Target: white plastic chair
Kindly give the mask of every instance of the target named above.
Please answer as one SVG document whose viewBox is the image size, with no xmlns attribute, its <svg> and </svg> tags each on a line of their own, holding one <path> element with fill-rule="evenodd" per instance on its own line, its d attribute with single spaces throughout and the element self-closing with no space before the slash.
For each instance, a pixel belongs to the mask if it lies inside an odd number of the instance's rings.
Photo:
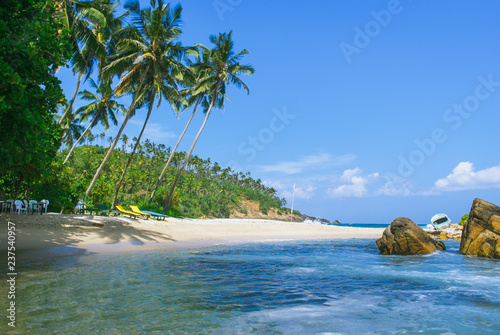
<svg viewBox="0 0 500 335">
<path fill-rule="evenodd" d="M 2 212 L 9 213 L 13 212 L 14 210 L 14 200 L 10 199 L 8 200 L 6 200 L 2 205 Z"/>
<path fill-rule="evenodd" d="M 40 204 L 42 204 L 46 214 L 47 212 L 48 207 L 49 203 L 49 200 L 44 199 L 40 201 Z"/>
<path fill-rule="evenodd" d="M 27 215 L 27 207 L 22 201 L 18 200 L 15 201 L 16 210 L 18 211 L 18 216 L 23 210 Z"/>
<path fill-rule="evenodd" d="M 41 204 L 37 203 L 39 202 L 35 200 L 30 200 L 29 203 L 29 207 L 28 207 L 31 214 L 34 214 L 34 212 L 41 214 L 41 212 L 40 208 Z"/>
</svg>

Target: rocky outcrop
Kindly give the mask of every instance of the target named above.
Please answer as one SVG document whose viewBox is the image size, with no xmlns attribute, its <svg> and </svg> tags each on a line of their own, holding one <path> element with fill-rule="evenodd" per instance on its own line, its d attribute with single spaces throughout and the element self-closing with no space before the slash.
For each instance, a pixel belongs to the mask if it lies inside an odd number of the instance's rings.
<svg viewBox="0 0 500 335">
<path fill-rule="evenodd" d="M 279 211 L 275 208 L 272 208 L 265 214 L 261 211 L 260 206 L 258 201 L 245 200 L 241 200 L 241 207 L 233 209 L 229 217 L 229 218 L 248 219 L 263 219 L 284 221 L 303 222 L 309 220 L 312 222 L 330 225 L 337 224 L 341 224 L 339 221 L 331 222 L 329 220 L 319 217 L 314 217 L 303 214 L 299 215 L 295 214 L 291 217 L 289 211 Z"/>
<path fill-rule="evenodd" d="M 444 240 L 449 240 L 451 239 L 459 241 L 461 240 L 462 233 L 463 227 L 457 224 L 451 224 L 448 228 L 440 230 L 429 230 L 431 229 L 426 230 L 427 233 L 433 236 L 437 239 Z"/>
<path fill-rule="evenodd" d="M 500 207 L 494 205 L 481 199 L 476 198 L 473 202 L 467 223 L 465 224 L 462 235 L 459 253 L 466 255 L 472 255 L 500 259 Z"/>
<path fill-rule="evenodd" d="M 241 203 L 241 208 L 237 209 L 233 209 L 229 217 L 230 218 L 255 219 L 264 219 L 284 221 L 303 222 L 303 216 L 294 214 L 291 218 L 289 212 L 281 212 L 281 213 L 274 208 L 269 209 L 269 211 L 265 214 L 261 211 L 260 206 L 258 201 L 242 200 Z"/>
<path fill-rule="evenodd" d="M 307 215 L 303 214 L 302 217 L 302 221 L 306 221 L 307 220 L 317 223 L 325 224 L 330 225 L 340 225 L 341 223 L 337 220 L 336 220 L 333 222 L 332 222 L 327 219 L 319 217 L 314 217 Z"/>
<path fill-rule="evenodd" d="M 391 254 L 404 255 L 429 254 L 437 250 L 446 250 L 445 245 L 440 241 L 436 241 L 429 236 L 424 230 L 408 218 L 402 217 L 398 217 L 392 222 L 390 226 L 386 228 L 381 238 L 376 241 L 378 248 L 382 254 L 391 255 Z"/>
</svg>

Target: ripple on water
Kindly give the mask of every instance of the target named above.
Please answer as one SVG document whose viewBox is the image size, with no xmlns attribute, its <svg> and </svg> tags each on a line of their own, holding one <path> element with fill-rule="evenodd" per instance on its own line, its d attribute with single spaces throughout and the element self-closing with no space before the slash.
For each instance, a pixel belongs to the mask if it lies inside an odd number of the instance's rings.
<svg viewBox="0 0 500 335">
<path fill-rule="evenodd" d="M 18 283 L 19 326 L 29 333 L 117 333 L 206 334 L 374 334 L 387 333 L 466 334 L 475 333 L 494 334 L 500 332 L 500 269 L 498 262 L 462 256 L 453 251 L 441 252 L 426 256 L 380 256 L 373 240 L 336 240 L 334 241 L 251 243 L 243 245 L 223 245 L 195 250 L 169 251 L 158 250 L 109 255 L 95 255 L 84 257 L 64 257 L 52 260 L 37 260 L 25 265 L 25 269 Z M 449 249 L 459 248 L 451 242 Z"/>
</svg>

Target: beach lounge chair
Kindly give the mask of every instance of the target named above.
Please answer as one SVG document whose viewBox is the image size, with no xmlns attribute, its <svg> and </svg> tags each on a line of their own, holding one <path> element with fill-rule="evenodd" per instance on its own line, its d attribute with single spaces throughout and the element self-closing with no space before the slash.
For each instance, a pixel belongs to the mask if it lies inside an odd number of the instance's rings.
<svg viewBox="0 0 500 335">
<path fill-rule="evenodd" d="M 88 207 L 84 204 L 83 203 L 80 207 L 80 213 L 82 214 L 86 214 L 86 212 L 90 212 L 91 216 L 93 211 L 97 215 L 100 210 L 99 208 L 90 208 Z"/>
<path fill-rule="evenodd" d="M 115 210 L 108 208 L 105 204 L 101 203 L 96 203 L 95 205 L 97 206 L 100 211 L 106 214 L 111 213 L 117 215 L 120 213 L 116 210 Z"/>
<path fill-rule="evenodd" d="M 150 211 L 142 210 L 142 212 L 150 214 L 153 218 L 160 220 L 164 220 L 169 217 L 168 216 L 168 215 L 158 213 Z"/>
<path fill-rule="evenodd" d="M 140 210 L 139 209 L 137 206 L 130 205 L 131 210 L 135 213 L 137 213 L 144 216 L 147 219 L 149 219 L 150 216 L 151 218 L 151 214 L 144 212 Z"/>
<path fill-rule="evenodd" d="M 125 210 L 122 206 L 118 205 L 114 205 L 121 214 L 125 214 L 129 215 L 132 218 L 137 218 L 137 217 L 142 215 L 143 214 L 133 212 L 131 211 Z"/>
</svg>

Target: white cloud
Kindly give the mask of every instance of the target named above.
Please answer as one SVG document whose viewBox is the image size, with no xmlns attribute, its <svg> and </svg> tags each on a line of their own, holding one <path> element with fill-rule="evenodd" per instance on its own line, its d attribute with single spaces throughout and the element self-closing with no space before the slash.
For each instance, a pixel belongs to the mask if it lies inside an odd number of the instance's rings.
<svg viewBox="0 0 500 335">
<path fill-rule="evenodd" d="M 293 185 L 289 186 L 290 184 L 285 185 L 282 181 L 263 181 L 263 184 L 267 186 L 267 187 L 271 187 L 280 192 L 280 195 L 290 201 L 294 195 L 296 199 L 309 199 L 313 197 L 317 188 L 310 185 L 304 188 L 299 186 L 295 186 L 295 193 L 293 193 Z"/>
<path fill-rule="evenodd" d="M 374 194 L 380 195 L 391 196 L 406 196 L 410 195 L 410 188 L 412 187 L 411 182 L 407 179 L 389 172 L 383 176 L 387 182 L 379 188 Z"/>
<path fill-rule="evenodd" d="M 266 187 L 270 187 L 273 188 L 278 191 L 285 189 L 286 187 L 284 183 L 280 181 L 270 180 L 263 180 L 262 182 Z"/>
<path fill-rule="evenodd" d="M 296 186 L 295 191 L 293 194 L 293 189 L 291 190 L 286 190 L 282 192 L 283 196 L 284 197 L 291 200 L 294 194 L 295 199 L 309 199 L 313 197 L 315 193 L 316 189 L 316 187 L 310 186 L 305 187 L 307 188 L 297 187 Z"/>
<path fill-rule="evenodd" d="M 147 139 L 156 144 L 162 143 L 167 144 L 171 140 L 178 137 L 174 132 L 164 130 L 162 124 L 149 122 L 146 127 L 141 142 Z M 142 121 L 135 120 L 131 120 L 130 123 L 136 125 L 137 125 L 137 133 L 130 137 L 138 136 L 141 130 L 143 125 Z"/>
<path fill-rule="evenodd" d="M 446 178 L 439 179 L 435 182 L 433 190 L 436 191 L 456 191 L 478 189 L 500 188 L 500 165 L 477 171 L 476 172 L 473 163 L 466 161 L 468 162 L 460 162 Z"/>
<path fill-rule="evenodd" d="M 376 193 L 381 195 L 392 196 L 406 196 L 410 195 L 409 182 L 407 181 L 405 182 L 397 183 L 389 181 L 389 182 L 385 183 Z"/>
<path fill-rule="evenodd" d="M 344 171 L 340 179 L 342 182 L 347 183 L 336 187 L 328 189 L 327 192 L 331 197 L 361 197 L 367 195 L 368 191 L 366 185 L 376 179 L 379 175 L 378 173 L 374 173 L 366 176 L 362 176 L 362 171 L 359 167 L 354 169 L 349 169 Z"/>
<path fill-rule="evenodd" d="M 329 167 L 336 166 L 348 163 L 354 160 L 356 156 L 351 154 L 339 156 L 334 156 L 326 153 L 322 153 L 322 154 L 306 156 L 301 159 L 301 160 L 289 162 L 282 162 L 272 165 L 266 165 L 260 166 L 261 170 L 265 172 L 278 172 L 283 173 L 288 175 L 300 173 L 306 170 L 312 170 L 325 169 Z"/>
</svg>

